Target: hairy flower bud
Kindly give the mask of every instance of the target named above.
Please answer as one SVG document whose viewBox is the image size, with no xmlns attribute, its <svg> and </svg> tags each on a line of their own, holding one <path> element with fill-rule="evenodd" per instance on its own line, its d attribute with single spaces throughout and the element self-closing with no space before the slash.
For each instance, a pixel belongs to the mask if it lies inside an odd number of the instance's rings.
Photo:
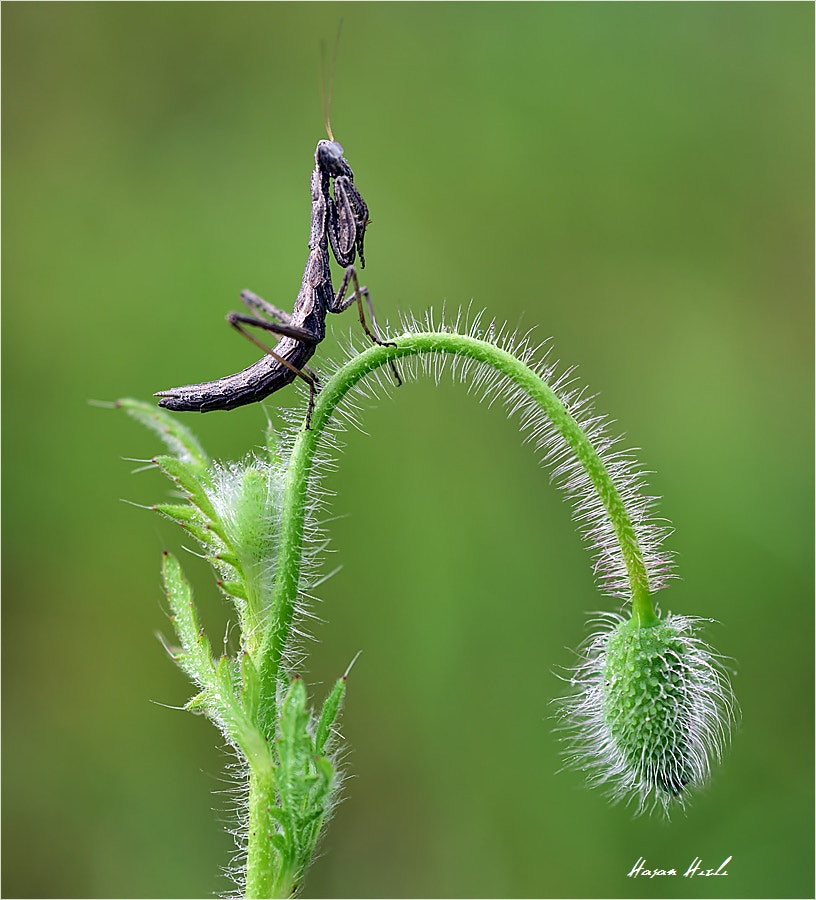
<svg viewBox="0 0 816 900">
<path fill-rule="evenodd" d="M 639 810 L 659 804 L 666 810 L 673 801 L 684 804 L 690 790 L 706 783 L 712 763 L 720 758 L 734 718 L 735 703 L 728 679 L 711 649 L 695 635 L 702 620 L 674 615 L 649 626 L 641 626 L 637 620 L 611 616 L 608 625 L 590 638 L 571 681 L 576 691 L 562 701 L 568 734 L 569 762 L 588 772 L 591 783 L 608 784 L 612 797 L 636 799 Z"/>
</svg>

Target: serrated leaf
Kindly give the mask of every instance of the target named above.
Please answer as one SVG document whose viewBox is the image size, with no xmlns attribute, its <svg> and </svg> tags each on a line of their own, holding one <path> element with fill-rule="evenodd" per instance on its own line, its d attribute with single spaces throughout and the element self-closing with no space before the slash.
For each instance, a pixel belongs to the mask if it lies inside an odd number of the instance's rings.
<svg viewBox="0 0 816 900">
<path fill-rule="evenodd" d="M 315 753 L 320 756 L 324 753 L 327 740 L 331 732 L 331 728 L 337 718 L 345 692 L 346 684 L 346 677 L 342 676 L 336 683 L 324 703 L 315 733 Z"/>
<path fill-rule="evenodd" d="M 116 400 L 116 406 L 123 409 L 134 419 L 156 433 L 175 456 L 186 463 L 204 469 L 209 465 L 209 458 L 193 433 L 176 419 L 163 410 L 145 402 L 129 398 Z"/>
<path fill-rule="evenodd" d="M 211 550 L 221 542 L 221 536 L 217 534 L 218 544 L 216 544 L 216 535 L 213 529 L 199 526 L 190 520 L 184 523 L 179 523 L 183 529 L 197 540 L 205 550 Z"/>
<path fill-rule="evenodd" d="M 200 511 L 195 507 L 189 504 L 184 505 L 178 504 L 155 504 L 152 509 L 164 516 L 182 524 L 187 521 L 198 519 L 199 523 L 202 521 Z"/>
<path fill-rule="evenodd" d="M 331 784 L 335 778 L 335 770 L 333 765 L 326 757 L 318 756 L 313 761 L 315 768 L 324 784 L 331 785 Z"/>
<path fill-rule="evenodd" d="M 220 551 L 223 541 L 212 527 L 210 521 L 204 517 L 200 510 L 194 506 L 190 505 L 162 504 L 155 504 L 152 509 L 175 522 L 197 540 L 205 550 Z"/>
<path fill-rule="evenodd" d="M 282 459 L 278 438 L 273 426 L 269 424 L 265 432 L 265 448 L 267 452 L 267 457 L 269 462 L 276 467 L 281 465 Z"/>
<path fill-rule="evenodd" d="M 280 824 L 285 831 L 289 826 L 289 817 L 286 812 L 278 807 L 267 807 L 266 813 Z"/>
<path fill-rule="evenodd" d="M 187 673 L 202 687 L 209 687 L 212 683 L 214 668 L 209 641 L 199 628 L 190 586 L 184 577 L 178 561 L 170 553 L 165 553 L 163 561 L 163 577 L 165 590 L 172 614 L 173 622 L 183 653 L 177 660 Z"/>
<path fill-rule="evenodd" d="M 209 704 L 208 701 L 208 691 L 202 691 L 190 699 L 185 705 L 185 710 L 195 713 L 207 713 Z"/>
<path fill-rule="evenodd" d="M 241 673 L 242 679 L 241 698 L 244 711 L 250 720 L 255 721 L 261 690 L 260 679 L 256 668 L 249 653 L 244 652 L 241 659 Z"/>
<path fill-rule="evenodd" d="M 325 809 L 321 808 L 317 808 L 311 810 L 303 815 L 300 820 L 299 823 L 300 828 L 305 830 L 314 824 L 319 822 L 325 814 Z"/>
<path fill-rule="evenodd" d="M 225 655 L 220 658 L 215 671 L 215 683 L 209 699 L 211 707 L 216 710 L 228 736 L 241 750 L 252 766 L 259 771 L 269 770 L 273 764 L 268 745 L 250 717 L 246 712 L 239 698 L 236 694 L 235 683 L 235 662 Z"/>
<path fill-rule="evenodd" d="M 211 523 L 214 528 L 220 524 L 219 518 L 206 491 L 202 480 L 205 473 L 199 468 L 184 462 L 174 456 L 161 455 L 154 457 L 154 462 L 170 477 L 179 484 L 190 497 L 191 501 L 197 506 Z"/>
<path fill-rule="evenodd" d="M 302 679 L 296 677 L 292 682 L 288 693 L 282 705 L 279 726 L 279 755 L 290 757 L 286 760 L 282 759 L 282 763 L 292 766 L 294 761 L 294 755 L 302 755 L 311 743 L 306 728 L 309 716 L 306 706 L 306 689 Z"/>
<path fill-rule="evenodd" d="M 282 835 L 278 833 L 269 836 L 270 842 L 282 857 L 289 858 L 292 854 L 292 849 Z"/>
<path fill-rule="evenodd" d="M 237 581 L 223 581 L 219 581 L 219 587 L 227 594 L 232 597 L 245 601 L 248 599 L 246 588 L 243 582 Z"/>
<path fill-rule="evenodd" d="M 207 560 L 213 567 L 217 569 L 224 565 L 228 565 L 239 571 L 239 558 L 233 553 L 226 550 L 220 550 L 215 554 L 208 555 Z"/>
</svg>

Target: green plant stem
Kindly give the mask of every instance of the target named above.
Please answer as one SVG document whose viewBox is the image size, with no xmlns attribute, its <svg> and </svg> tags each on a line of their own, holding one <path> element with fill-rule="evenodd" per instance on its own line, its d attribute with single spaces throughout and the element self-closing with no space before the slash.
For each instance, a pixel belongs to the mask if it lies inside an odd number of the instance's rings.
<svg viewBox="0 0 816 900">
<path fill-rule="evenodd" d="M 275 828 L 268 811 L 277 805 L 275 786 L 271 766 L 260 771 L 251 764 L 249 782 L 249 809 L 245 896 L 251 898 L 287 897 L 292 892 L 287 888 L 283 893 L 278 890 L 282 872 L 275 870 L 275 856 L 271 840 Z"/>
<path fill-rule="evenodd" d="M 276 689 L 281 676 L 281 659 L 289 637 L 300 580 L 305 517 L 309 483 L 318 442 L 334 410 L 361 378 L 393 360 L 416 354 L 443 353 L 463 356 L 489 365 L 518 385 L 544 412 L 577 456 L 604 504 L 618 540 L 627 569 L 632 597 L 632 615 L 642 625 L 653 625 L 657 620 L 651 598 L 647 572 L 634 529 L 619 492 L 594 447 L 556 394 L 535 371 L 508 352 L 475 337 L 446 332 L 409 333 L 393 339 L 393 346 L 371 346 L 343 365 L 323 386 L 314 405 L 310 430 L 300 430 L 290 457 L 280 528 L 278 567 L 269 625 L 260 650 L 260 682 L 259 725 L 267 739 L 274 740 L 276 721 Z M 271 896 L 272 879 L 255 870 L 268 864 L 256 842 L 268 843 L 266 829 L 250 828 L 248 851 L 247 896 Z M 274 803 L 274 786 L 265 779 L 250 779 L 249 823 L 264 821 L 268 805 Z M 287 888 L 276 879 L 278 890 Z"/>
<path fill-rule="evenodd" d="M 460 334 L 430 332 L 407 334 L 393 339 L 394 346 L 371 346 L 345 364 L 326 382 L 317 398 L 309 430 L 303 429 L 297 437 L 290 460 L 280 528 L 279 560 L 270 625 L 261 649 L 261 683 L 268 696 L 261 698 L 261 706 L 267 708 L 278 674 L 282 652 L 288 639 L 300 577 L 304 523 L 309 481 L 316 448 L 322 432 L 336 407 L 359 380 L 374 370 L 403 356 L 436 352 L 461 355 L 489 365 L 516 383 L 540 406 L 579 459 L 603 502 L 619 542 L 631 585 L 633 614 L 645 625 L 656 619 L 650 593 L 647 572 L 633 526 L 617 489 L 594 447 L 554 392 L 535 371 L 508 352 L 486 341 Z M 273 733 L 264 728 L 265 735 Z"/>
</svg>

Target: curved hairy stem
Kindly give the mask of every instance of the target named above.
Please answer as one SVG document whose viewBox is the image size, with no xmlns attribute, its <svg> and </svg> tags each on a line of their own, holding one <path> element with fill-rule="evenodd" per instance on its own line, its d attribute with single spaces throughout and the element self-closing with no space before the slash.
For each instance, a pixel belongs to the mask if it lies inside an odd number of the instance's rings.
<svg viewBox="0 0 816 900">
<path fill-rule="evenodd" d="M 620 493 L 595 447 L 554 390 L 534 369 L 508 351 L 480 338 L 451 332 L 411 332 L 392 339 L 392 345 L 374 345 L 350 359 L 323 386 L 314 407 L 310 427 L 299 433 L 292 449 L 280 523 L 279 560 L 270 626 L 261 649 L 260 671 L 264 694 L 261 703 L 262 729 L 269 735 L 274 728 L 275 688 L 280 674 L 281 658 L 288 638 L 298 592 L 301 568 L 303 537 L 309 485 L 316 450 L 331 416 L 346 395 L 362 378 L 392 361 L 408 356 L 440 353 L 460 356 L 490 366 L 521 389 L 544 413 L 580 462 L 605 508 L 625 563 L 631 595 L 633 617 L 645 626 L 658 621 L 651 598 L 648 573 L 635 528 Z"/>
</svg>

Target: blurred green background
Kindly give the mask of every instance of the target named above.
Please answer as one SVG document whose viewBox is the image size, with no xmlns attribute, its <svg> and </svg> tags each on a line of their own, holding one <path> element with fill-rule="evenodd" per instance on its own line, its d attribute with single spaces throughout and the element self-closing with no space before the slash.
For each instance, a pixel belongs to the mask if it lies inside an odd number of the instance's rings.
<svg viewBox="0 0 816 900">
<path fill-rule="evenodd" d="M 550 700 L 563 691 L 557 675 L 586 633 L 587 612 L 616 605 L 599 594 L 566 506 L 500 409 L 480 407 L 459 385 L 415 383 L 368 409 L 325 487 L 332 491 L 329 568 L 344 566 L 322 589 L 305 676 L 319 699 L 359 649 L 343 721 L 350 779 L 306 886 L 306 896 L 813 897 L 813 6 L 809 4 L 20 4 L 3 6 L 3 307 L 4 493 L 2 890 L 5 896 L 204 896 L 230 887 L 218 870 L 230 860 L 228 781 L 217 734 L 205 720 L 174 711 L 191 693 L 153 635 L 167 627 L 159 581 L 160 550 L 183 544 L 177 529 L 119 500 L 151 503 L 167 495 L 160 475 L 130 471 L 159 445 L 124 415 L 87 405 L 235 372 L 258 355 L 223 322 L 245 286 L 289 309 L 305 264 L 313 146 L 322 135 L 319 40 L 331 43 L 343 18 L 331 120 L 371 209 L 365 276 L 382 319 L 470 304 L 553 343 L 635 447 L 672 524 L 680 578 L 660 596 L 663 609 L 715 618 L 707 637 L 735 662 L 743 723 L 709 790 L 668 824 L 613 807 L 560 764 Z M 215 456 L 238 458 L 261 441 L 266 413 L 254 407 L 186 419 Z M 228 617 L 205 566 L 184 553 L 206 626 L 216 644 Z M 625 876 L 641 856 L 653 867 L 717 866 L 732 855 L 727 879 L 633 881 Z M 359 329 L 352 312 L 329 323 L 340 340 Z M 266 407 L 302 402 L 303 393 L 289 389 Z M 315 361 L 338 353 L 330 336 Z"/>
</svg>

